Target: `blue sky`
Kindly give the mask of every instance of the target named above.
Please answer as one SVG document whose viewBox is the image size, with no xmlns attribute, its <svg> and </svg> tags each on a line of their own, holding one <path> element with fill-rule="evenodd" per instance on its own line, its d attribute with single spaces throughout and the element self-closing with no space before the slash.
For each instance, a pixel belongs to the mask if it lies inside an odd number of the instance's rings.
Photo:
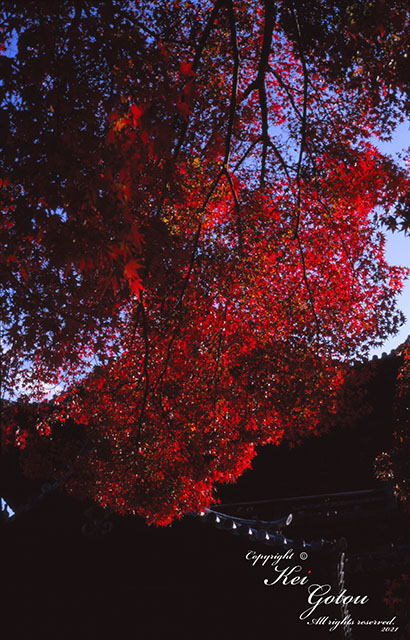
<svg viewBox="0 0 410 640">
<path fill-rule="evenodd" d="M 390 232 L 385 232 L 387 242 L 386 247 L 386 255 L 387 259 L 390 264 L 401 265 L 410 267 L 410 236 L 406 236 L 401 232 L 392 233 Z M 406 317 L 407 321 L 401 328 L 398 334 L 390 339 L 381 347 L 371 351 L 371 355 L 381 355 L 383 351 L 388 353 L 404 341 L 410 335 L 410 280 L 408 280 L 402 293 L 398 300 L 399 307 Z M 404 154 L 410 147 L 410 124 L 407 122 L 402 122 L 397 128 L 391 142 L 383 143 L 378 141 L 377 145 L 380 150 L 397 158 Z"/>
</svg>

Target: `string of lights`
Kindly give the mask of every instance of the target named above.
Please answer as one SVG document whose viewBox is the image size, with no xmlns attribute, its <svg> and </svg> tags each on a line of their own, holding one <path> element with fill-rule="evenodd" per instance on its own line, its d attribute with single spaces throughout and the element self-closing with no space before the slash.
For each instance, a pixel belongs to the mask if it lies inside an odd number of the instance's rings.
<svg viewBox="0 0 410 640">
<path fill-rule="evenodd" d="M 202 521 L 233 534 L 247 537 L 252 540 L 271 546 L 286 548 L 301 548 L 315 552 L 326 551 L 339 551 L 344 548 L 345 543 L 344 539 L 337 539 L 327 540 L 323 538 L 319 538 L 308 541 L 301 539 L 293 539 L 283 534 L 283 529 L 292 523 L 293 515 L 289 514 L 277 520 L 258 520 L 229 515 L 213 509 L 206 509 L 198 513 L 190 513 Z M 398 545 L 390 544 L 372 551 L 350 554 L 343 561 L 343 576 L 345 569 L 348 574 L 358 573 L 410 565 L 410 545 Z M 52 483 L 44 483 L 38 495 L 30 498 L 25 504 L 11 507 L 4 498 L 0 498 L 0 521 L 4 523 L 13 521 L 28 513 L 50 493 L 58 489 L 60 483 L 56 481 Z M 107 513 L 100 518 L 104 523 L 104 530 L 111 531 L 112 527 L 107 521 Z M 90 529 L 89 522 L 89 516 L 86 523 Z M 97 520 L 94 515 L 92 521 Z"/>
<path fill-rule="evenodd" d="M 281 532 L 283 528 L 290 525 L 292 521 L 292 513 L 278 520 L 267 521 L 242 518 L 230 515 L 211 509 L 206 509 L 197 514 L 190 514 L 199 518 L 203 522 L 236 535 L 242 535 L 252 540 L 271 546 L 285 548 L 301 548 L 315 552 L 324 551 L 336 551 L 341 554 L 338 566 L 338 574 L 344 579 L 345 573 L 350 574 L 364 572 L 368 572 L 406 565 L 410 565 L 410 545 L 398 545 L 390 544 L 376 550 L 346 555 L 347 542 L 345 538 L 329 540 L 318 538 L 308 542 L 303 539 L 292 539 Z"/>
<path fill-rule="evenodd" d="M 296 540 L 289 538 L 282 533 L 283 528 L 290 525 L 292 521 L 292 513 L 278 520 L 267 521 L 246 519 L 233 516 L 211 509 L 206 509 L 197 514 L 191 514 L 200 518 L 203 522 L 207 522 L 221 529 L 228 531 L 235 535 L 242 535 L 246 536 L 250 539 L 271 546 L 286 548 L 301 548 L 313 551 L 331 551 L 337 549 L 341 543 L 337 540 L 326 540 L 322 538 L 315 539 L 309 542 L 302 539 Z"/>
</svg>

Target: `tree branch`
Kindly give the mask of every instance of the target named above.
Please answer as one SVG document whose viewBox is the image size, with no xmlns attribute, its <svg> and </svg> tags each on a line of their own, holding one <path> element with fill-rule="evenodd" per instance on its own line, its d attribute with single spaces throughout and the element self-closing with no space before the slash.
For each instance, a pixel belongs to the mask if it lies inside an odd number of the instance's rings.
<svg viewBox="0 0 410 640">
<path fill-rule="evenodd" d="M 259 89 L 264 84 L 266 72 L 268 67 L 275 19 L 274 2 L 271 0 L 264 0 L 265 15 L 263 40 L 259 62 L 257 76 L 248 86 L 243 95 L 242 100 L 245 100 L 254 90 Z"/>
<path fill-rule="evenodd" d="M 249 84 L 242 97 L 244 101 L 254 90 L 258 90 L 259 101 L 262 123 L 262 132 L 261 137 L 263 145 L 262 150 L 262 158 L 260 180 L 261 188 L 264 184 L 266 168 L 267 151 L 269 142 L 268 125 L 268 113 L 265 80 L 266 72 L 268 68 L 275 18 L 274 3 L 270 0 L 264 0 L 265 14 L 263 40 L 256 79 Z"/>
</svg>

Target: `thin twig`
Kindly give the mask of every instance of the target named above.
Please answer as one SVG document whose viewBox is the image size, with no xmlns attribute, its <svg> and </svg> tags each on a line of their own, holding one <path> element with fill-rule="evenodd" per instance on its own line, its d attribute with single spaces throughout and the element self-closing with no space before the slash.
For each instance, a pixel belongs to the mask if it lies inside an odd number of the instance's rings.
<svg viewBox="0 0 410 640">
<path fill-rule="evenodd" d="M 215 409 L 217 399 L 217 395 L 219 379 L 219 365 L 222 347 L 223 332 L 226 321 L 228 305 L 228 300 L 226 300 L 224 310 L 222 321 L 222 325 L 219 334 L 217 352 L 215 373 L 214 376 L 214 386 L 213 403 Z"/>
<path fill-rule="evenodd" d="M 289 171 L 289 165 L 287 165 L 281 153 L 278 148 L 269 137 L 269 145 L 273 150 L 281 165 L 284 170 L 285 173 L 289 183 L 291 183 L 292 182 L 291 177 Z"/>
<path fill-rule="evenodd" d="M 132 349 L 135 338 L 136 332 L 138 326 L 140 313 L 141 312 L 140 303 L 137 307 L 135 315 L 133 330 L 129 347 L 129 351 L 130 350 Z"/>
<path fill-rule="evenodd" d="M 316 312 L 313 295 L 311 289 L 307 273 L 305 260 L 304 251 L 302 243 L 300 239 L 299 233 L 297 233 L 296 238 L 298 245 L 301 258 L 303 273 L 303 278 L 308 294 L 312 312 L 314 319 L 318 336 L 320 336 L 321 332 L 319 321 Z"/>
<path fill-rule="evenodd" d="M 149 392 L 149 347 L 148 328 L 148 324 L 145 309 L 141 298 L 139 305 L 141 310 L 142 324 L 143 329 L 144 345 L 145 350 L 144 353 L 143 369 L 144 375 L 144 392 L 138 420 L 138 427 L 136 444 L 137 450 L 141 441 L 141 434 L 143 421 Z"/>
<path fill-rule="evenodd" d="M 179 332 L 180 325 L 182 320 L 183 305 L 183 301 L 190 278 L 194 265 L 205 213 L 206 208 L 221 178 L 224 173 L 224 169 L 221 169 L 212 184 L 205 199 L 200 212 L 201 216 L 194 239 L 190 262 L 188 266 L 187 272 L 184 278 L 182 289 L 178 300 L 175 306 L 178 310 L 179 317 L 177 320 L 177 325 L 175 328 L 168 344 L 164 366 L 158 377 L 153 389 L 153 391 L 161 384 L 168 368 L 173 344 Z"/>
<path fill-rule="evenodd" d="M 296 26 L 299 49 L 303 73 L 303 102 L 300 139 L 300 147 L 296 173 L 297 193 L 297 213 L 296 224 L 294 234 L 294 238 L 297 238 L 300 221 L 301 211 L 301 174 L 303 155 L 305 149 L 306 143 L 307 112 L 308 90 L 308 74 L 306 62 L 304 54 L 304 50 L 301 31 L 297 15 L 293 7 L 292 8 L 292 14 L 294 18 Z"/>
<path fill-rule="evenodd" d="M 259 137 L 251 143 L 251 144 L 245 152 L 239 159 L 235 165 L 232 170 L 232 173 L 235 173 L 239 168 L 257 144 L 262 141 L 262 137 Z"/>
<path fill-rule="evenodd" d="M 177 321 L 177 325 L 169 341 L 164 366 L 158 377 L 154 387 L 154 391 L 162 383 L 168 367 L 171 355 L 172 347 L 178 334 L 182 318 L 183 308 L 183 301 L 194 265 L 205 213 L 208 204 L 223 174 L 228 175 L 228 170 L 236 108 L 240 60 L 238 47 L 234 12 L 232 0 L 224 0 L 215 4 L 214 9 L 211 16 L 216 15 L 221 6 L 227 6 L 231 40 L 234 63 L 231 95 L 228 120 L 228 127 L 225 142 L 225 151 L 224 155 L 223 166 L 214 180 L 201 208 L 201 216 L 197 231 L 195 235 L 190 262 L 177 305 L 179 312 L 179 317 Z M 198 55 L 200 56 L 213 24 L 209 19 L 198 48 Z M 241 239 L 242 231 L 240 231 L 240 243 Z M 197 60 L 196 56 L 193 63 Z"/>
<path fill-rule="evenodd" d="M 280 85 L 285 91 L 288 97 L 292 107 L 299 118 L 301 120 L 303 119 L 302 114 L 297 106 L 289 86 L 282 78 L 275 69 L 271 69 L 271 71 L 274 76 L 277 80 Z"/>
<path fill-rule="evenodd" d="M 207 22 L 203 31 L 195 52 L 192 65 L 192 71 L 196 73 L 205 46 L 214 26 L 220 9 L 226 4 L 226 0 L 217 0 L 208 18 Z M 164 182 L 163 192 L 157 209 L 157 216 L 160 216 L 165 199 L 169 184 L 172 178 L 173 170 L 171 169 L 171 165 L 175 166 L 178 157 L 186 136 L 189 124 L 188 121 L 184 121 L 175 147 L 170 159 L 167 162 L 168 166 L 164 174 L 169 176 Z"/>
<path fill-rule="evenodd" d="M 301 62 L 303 73 L 303 103 L 301 124 L 300 147 L 299 155 L 296 172 L 297 194 L 297 216 L 294 234 L 294 238 L 297 242 L 301 258 L 303 274 L 303 277 L 308 294 L 312 312 L 314 319 L 318 337 L 321 333 L 319 321 L 317 316 L 312 292 L 307 274 L 305 258 L 302 242 L 300 238 L 299 231 L 301 211 L 301 174 L 303 155 L 305 149 L 306 143 L 307 108 L 308 94 L 308 74 L 304 51 L 302 35 L 296 11 L 292 5 L 291 10 L 295 22 Z"/>
<path fill-rule="evenodd" d="M 234 63 L 232 78 L 232 86 L 229 113 L 228 128 L 225 143 L 225 155 L 223 163 L 224 167 L 227 168 L 229 164 L 232 138 L 237 102 L 238 81 L 240 61 L 239 56 L 234 12 L 232 0 L 228 1 L 228 16 L 229 22 L 231 43 Z"/>
<path fill-rule="evenodd" d="M 207 41 L 212 31 L 220 9 L 225 4 L 225 0 L 217 0 L 210 14 L 202 34 L 194 55 L 192 66 L 192 71 L 196 73 L 204 49 Z M 174 151 L 172 161 L 176 162 L 179 153 L 184 141 L 188 127 L 188 122 L 184 122 L 181 133 Z"/>
<path fill-rule="evenodd" d="M 243 258 L 244 254 L 243 236 L 242 227 L 240 207 L 238 196 L 235 189 L 231 175 L 227 168 L 224 168 L 224 173 L 227 178 L 234 201 L 237 218 L 237 224 L 239 245 L 239 249 L 241 258 Z"/>
<path fill-rule="evenodd" d="M 261 170 L 260 177 L 260 184 L 261 188 L 264 186 L 265 180 L 266 163 L 267 153 L 268 146 L 270 142 L 270 138 L 268 132 L 268 115 L 267 100 L 265 84 L 266 83 L 262 82 L 258 91 L 259 97 L 259 102 L 261 113 L 262 135 L 263 146 L 262 149 Z"/>
</svg>

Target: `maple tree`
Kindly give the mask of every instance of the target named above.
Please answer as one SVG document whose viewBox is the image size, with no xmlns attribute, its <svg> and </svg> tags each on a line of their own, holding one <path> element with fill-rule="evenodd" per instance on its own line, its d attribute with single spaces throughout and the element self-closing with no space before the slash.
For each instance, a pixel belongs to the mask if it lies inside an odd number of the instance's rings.
<svg viewBox="0 0 410 640">
<path fill-rule="evenodd" d="M 249 466 L 257 446 L 317 433 L 336 413 L 347 364 L 396 330 L 402 315 L 395 309 L 405 270 L 387 265 L 377 216 L 387 219 L 396 203 L 405 203 L 408 191 L 407 173 L 372 145 L 372 137 L 389 136 L 402 109 L 409 108 L 405 93 L 398 80 L 392 97 L 387 73 L 375 83 L 365 81 L 348 49 L 338 44 L 326 54 L 334 23 L 331 4 L 216 0 L 215 2 L 27 2 L 23 9 L 15 3 L 2 3 L 1 118 L 6 125 L 0 162 L 3 252 L 1 259 L 3 383 L 9 393 L 19 383 L 38 396 L 44 384 L 66 385 L 51 408 L 40 405 L 30 430 L 11 405 L 4 438 L 25 447 L 30 467 L 59 476 L 69 490 L 120 511 L 140 514 L 152 523 L 165 524 L 191 510 L 211 504 L 215 483 L 233 481 Z M 319 43 L 310 36 L 303 9 L 320 9 L 328 18 L 316 33 Z M 70 438 L 64 438 L 64 425 L 82 425 L 77 451 Z M 406 46 L 403 21 L 396 28 L 402 50 Z M 340 65 L 334 65 L 338 46 L 342 54 Z M 379 65 L 368 64 L 372 79 Z"/>
</svg>

